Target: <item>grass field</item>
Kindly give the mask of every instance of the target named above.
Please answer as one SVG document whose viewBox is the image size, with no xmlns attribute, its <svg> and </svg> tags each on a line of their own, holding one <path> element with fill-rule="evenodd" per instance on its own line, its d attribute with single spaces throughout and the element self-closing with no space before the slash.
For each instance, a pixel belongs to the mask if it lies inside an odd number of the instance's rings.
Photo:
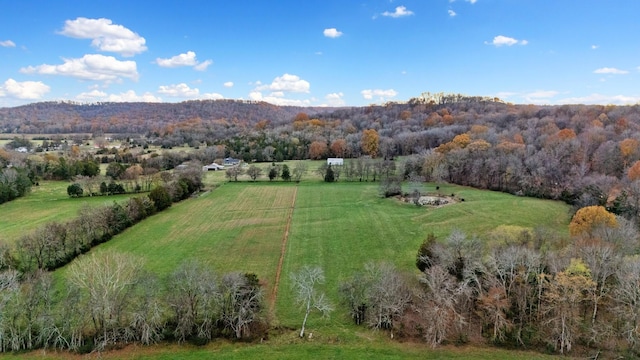
<svg viewBox="0 0 640 360">
<path fill-rule="evenodd" d="M 530 228 L 541 224 L 561 234 L 566 234 L 569 219 L 566 204 L 454 186 L 441 186 L 441 191 L 464 197 L 467 201 L 435 209 L 421 208 L 392 199 L 382 199 L 377 194 L 378 184 L 302 182 L 298 185 L 292 183 L 244 182 L 230 182 L 194 199 L 175 204 L 166 211 L 150 218 L 119 235 L 93 251 L 113 251 L 131 253 L 144 259 L 146 268 L 162 277 L 168 274 L 184 260 L 194 258 L 206 263 L 219 273 L 234 271 L 255 272 L 263 282 L 268 294 L 272 293 L 285 228 L 293 197 L 297 193 L 283 267 L 276 311 L 276 323 L 288 327 L 296 327 L 300 316 L 289 287 L 289 274 L 306 264 L 323 266 L 327 277 L 326 290 L 331 299 L 336 303 L 338 284 L 369 261 L 387 261 L 406 271 L 417 271 L 414 264 L 417 248 L 430 231 L 442 239 L 454 228 L 482 236 L 501 225 L 514 225 Z M 338 311 L 329 322 L 318 322 L 328 326 L 347 325 L 348 321 Z"/>
<path fill-rule="evenodd" d="M 41 181 L 39 186 L 33 186 L 30 193 L 26 196 L 0 205 L 0 240 L 12 244 L 23 235 L 49 222 L 70 220 L 75 217 L 83 206 L 98 206 L 128 199 L 131 195 L 118 195 L 106 197 L 94 197 L 70 198 L 67 194 L 67 187 L 71 183 L 60 181 Z"/>
<path fill-rule="evenodd" d="M 267 296 L 273 292 L 285 231 L 291 217 L 275 312 L 269 320 L 283 332 L 270 338 L 267 345 L 220 342 L 197 348 L 162 345 L 151 347 L 128 347 L 120 352 L 106 354 L 105 358 L 126 358 L 193 359 L 206 357 L 279 359 L 286 358 L 362 358 L 521 359 L 550 358 L 537 354 L 514 352 L 490 348 L 441 348 L 434 350 L 422 344 L 405 344 L 389 340 L 384 332 L 372 332 L 353 325 L 339 303 L 337 292 L 338 284 L 370 261 L 387 261 L 404 271 L 416 273 L 415 255 L 419 245 L 430 231 L 443 240 L 454 228 L 482 237 L 502 224 L 530 228 L 542 225 L 563 236 L 567 234 L 568 208 L 564 203 L 523 197 L 450 185 L 441 185 L 440 192 L 463 197 L 465 201 L 435 209 L 406 204 L 394 199 L 379 198 L 377 183 L 325 183 L 315 180 L 304 181 L 299 184 L 276 182 L 225 182 L 224 172 L 209 172 L 204 182 L 215 188 L 199 196 L 174 205 L 164 212 L 154 215 L 92 251 L 111 251 L 131 253 L 141 258 L 146 269 L 164 278 L 186 259 L 199 259 L 220 274 L 232 271 L 253 272 L 262 280 Z M 0 237 L 21 231 L 39 221 L 61 220 L 75 214 L 83 201 L 66 198 L 66 183 L 45 184 L 25 198 L 0 206 Z M 306 264 L 322 266 L 328 278 L 324 288 L 336 309 L 328 320 L 312 314 L 306 331 L 315 333 L 313 341 L 299 340 L 293 330 L 299 326 L 303 314 L 294 303 L 288 275 Z M 435 186 L 427 183 L 423 191 L 435 192 Z M 56 279 L 64 277 L 64 268 L 56 272 Z M 35 351 L 28 358 L 40 358 Z M 99 201 L 114 201 L 110 196 Z"/>
</svg>

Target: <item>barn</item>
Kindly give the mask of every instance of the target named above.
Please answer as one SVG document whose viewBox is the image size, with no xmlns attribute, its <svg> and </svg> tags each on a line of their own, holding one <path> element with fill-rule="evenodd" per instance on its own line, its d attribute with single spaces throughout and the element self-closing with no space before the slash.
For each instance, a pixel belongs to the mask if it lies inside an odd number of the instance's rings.
<svg viewBox="0 0 640 360">
<path fill-rule="evenodd" d="M 327 165 L 332 165 L 330 166 L 339 165 L 343 165 L 343 158 L 327 158 Z"/>
</svg>

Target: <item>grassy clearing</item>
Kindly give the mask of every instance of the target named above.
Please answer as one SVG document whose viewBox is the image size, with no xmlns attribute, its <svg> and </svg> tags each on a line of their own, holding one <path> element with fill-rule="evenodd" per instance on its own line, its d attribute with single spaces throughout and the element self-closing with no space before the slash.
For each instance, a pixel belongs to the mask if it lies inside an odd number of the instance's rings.
<svg viewBox="0 0 640 360">
<path fill-rule="evenodd" d="M 0 205 L 0 240 L 13 244 L 21 236 L 47 223 L 54 221 L 64 221 L 74 218 L 83 206 L 98 206 L 123 201 L 134 195 L 129 194 L 125 195 L 71 198 L 67 194 L 67 186 L 71 183 L 62 181 L 41 181 L 39 186 L 33 186 L 31 192 L 26 196 Z"/>
</svg>

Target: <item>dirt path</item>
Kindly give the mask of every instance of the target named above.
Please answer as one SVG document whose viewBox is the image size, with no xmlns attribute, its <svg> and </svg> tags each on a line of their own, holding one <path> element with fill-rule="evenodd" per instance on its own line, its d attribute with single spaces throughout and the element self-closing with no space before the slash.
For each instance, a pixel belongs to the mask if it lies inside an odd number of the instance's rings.
<svg viewBox="0 0 640 360">
<path fill-rule="evenodd" d="M 286 225 L 281 245 L 281 252 L 278 264 L 275 281 L 274 285 L 273 290 L 269 298 L 269 311 L 272 316 L 275 316 L 275 306 L 277 298 L 278 290 L 286 249 L 288 238 L 297 196 L 297 191 L 298 187 L 296 186 L 294 189 L 293 199 L 290 207 Z"/>
</svg>

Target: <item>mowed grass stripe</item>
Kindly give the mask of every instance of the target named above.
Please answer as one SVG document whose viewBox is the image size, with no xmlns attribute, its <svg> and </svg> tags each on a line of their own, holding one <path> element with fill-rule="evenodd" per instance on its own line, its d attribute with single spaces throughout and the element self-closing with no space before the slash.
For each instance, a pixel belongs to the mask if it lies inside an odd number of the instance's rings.
<svg viewBox="0 0 640 360">
<path fill-rule="evenodd" d="M 196 259 L 208 265 L 219 274 L 235 271 L 256 273 L 265 285 L 265 292 L 269 293 L 274 285 L 277 266 L 289 208 L 281 205 L 287 202 L 291 204 L 295 189 L 290 186 L 256 186 L 245 184 L 227 184 L 203 196 L 176 204 L 164 212 L 155 215 L 115 237 L 111 241 L 100 246 L 96 251 L 113 251 L 131 253 L 144 259 L 147 270 L 164 277 L 173 271 L 179 264 L 188 259 Z"/>
</svg>

